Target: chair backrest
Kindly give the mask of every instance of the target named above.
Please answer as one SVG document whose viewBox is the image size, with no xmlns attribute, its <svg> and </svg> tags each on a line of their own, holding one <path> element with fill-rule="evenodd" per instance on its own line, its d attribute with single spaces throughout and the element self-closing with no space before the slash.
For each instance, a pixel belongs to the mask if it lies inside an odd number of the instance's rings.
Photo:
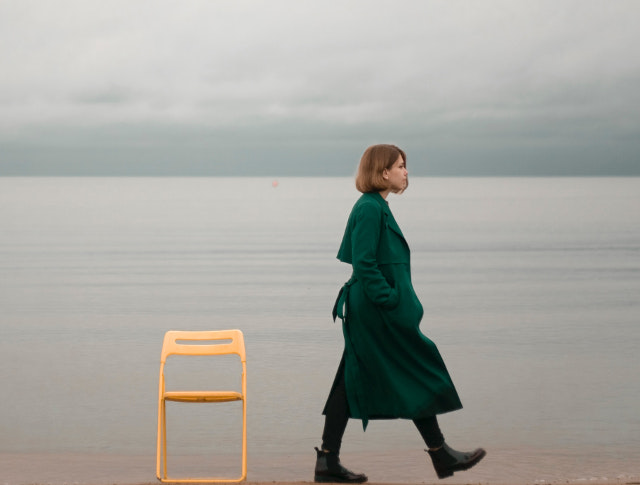
<svg viewBox="0 0 640 485">
<path fill-rule="evenodd" d="M 164 364 L 168 356 L 173 355 L 216 355 L 235 354 L 239 355 L 242 362 L 246 363 L 246 356 L 243 335 L 240 330 L 222 330 L 218 331 L 168 331 L 165 335 L 161 355 L 161 363 Z"/>
</svg>

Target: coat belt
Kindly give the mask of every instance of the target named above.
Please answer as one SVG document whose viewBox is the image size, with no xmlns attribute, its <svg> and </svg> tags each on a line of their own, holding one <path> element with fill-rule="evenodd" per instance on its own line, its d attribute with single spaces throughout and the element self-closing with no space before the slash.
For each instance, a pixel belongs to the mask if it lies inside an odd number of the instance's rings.
<svg viewBox="0 0 640 485">
<path fill-rule="evenodd" d="M 349 281 L 346 282 L 340 290 L 339 292 L 332 311 L 333 319 L 335 323 L 337 316 L 341 319 L 343 323 L 345 323 L 348 315 L 348 297 L 350 288 L 357 280 L 355 276 L 352 276 Z"/>
</svg>

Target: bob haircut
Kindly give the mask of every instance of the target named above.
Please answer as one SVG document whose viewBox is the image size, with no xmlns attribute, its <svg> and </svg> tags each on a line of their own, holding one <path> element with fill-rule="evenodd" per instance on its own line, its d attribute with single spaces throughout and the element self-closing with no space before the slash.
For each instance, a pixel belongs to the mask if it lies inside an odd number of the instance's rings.
<svg viewBox="0 0 640 485">
<path fill-rule="evenodd" d="M 358 191 L 365 193 L 379 192 L 388 188 L 388 183 L 383 177 L 383 173 L 385 169 L 389 170 L 401 156 L 406 165 L 406 155 L 403 150 L 394 145 L 386 144 L 379 144 L 368 147 L 363 154 L 356 175 L 355 184 Z"/>
</svg>

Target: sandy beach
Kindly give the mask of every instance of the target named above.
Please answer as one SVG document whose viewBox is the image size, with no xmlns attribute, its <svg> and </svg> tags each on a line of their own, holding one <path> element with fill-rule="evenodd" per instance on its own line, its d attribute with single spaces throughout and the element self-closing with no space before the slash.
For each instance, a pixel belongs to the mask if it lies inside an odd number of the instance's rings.
<svg viewBox="0 0 640 485">
<path fill-rule="evenodd" d="M 576 480 L 558 481 L 510 482 L 506 483 L 500 481 L 500 485 L 536 485 L 547 484 L 549 485 L 566 484 L 611 485 L 617 484 L 622 485 L 640 485 L 640 480 L 613 479 L 606 481 Z M 241 484 L 248 485 L 306 485 L 313 484 L 313 481 L 245 481 Z M 436 479 L 433 481 L 413 482 L 423 484 L 432 484 L 445 483 L 448 485 L 464 485 L 475 484 L 476 482 L 465 480 L 462 476 L 458 479 L 454 478 L 444 480 L 441 482 Z M 158 481 L 147 481 L 149 482 L 128 483 L 113 482 L 111 485 L 157 485 L 163 482 Z M 409 485 L 405 482 L 400 482 L 396 483 L 390 482 L 366 482 L 372 485 Z M 30 482 L 29 485 L 48 485 L 52 482 Z M 71 480 L 59 483 L 70 484 L 76 484 L 78 483 Z M 88 483 L 83 485 L 103 485 L 103 481 L 98 483 Z M 493 485 L 489 482 L 480 482 L 489 485 Z M 220 483 L 238 483 L 236 482 L 217 482 Z M 169 484 L 174 482 L 165 482 Z"/>
<path fill-rule="evenodd" d="M 355 471 L 361 471 L 367 474 L 371 484 L 426 484 L 548 485 L 557 484 L 598 485 L 640 485 L 640 477 L 636 472 L 636 467 L 629 458 L 617 462 L 614 467 L 603 466 L 594 456 L 578 465 L 575 458 L 553 463 L 548 457 L 502 453 L 489 454 L 486 459 L 471 470 L 457 473 L 452 477 L 439 481 L 428 461 L 414 459 L 412 454 L 399 455 L 370 453 L 366 454 L 350 453 L 344 460 L 345 464 Z M 155 457 L 146 455 L 66 454 L 12 454 L 0 453 L 0 485 L 148 485 L 161 483 L 155 479 Z M 243 482 L 248 485 L 299 485 L 313 483 L 313 466 L 306 455 L 274 455 L 266 459 L 256 457 L 250 461 L 247 481 Z M 177 468 L 170 476 L 182 476 Z M 235 469 L 227 477 L 236 476 Z M 190 476 L 208 476 L 197 473 Z M 415 458 L 421 457 L 417 452 Z"/>
<path fill-rule="evenodd" d="M 590 485 L 611 485 L 615 484 L 626 485 L 640 485 L 640 481 L 629 481 L 622 479 L 614 479 L 616 480 L 602 481 L 581 480 L 573 481 L 543 482 L 534 482 L 528 483 L 518 482 L 502 483 L 499 485 L 540 485 L 540 483 L 557 484 L 561 483 L 576 484 L 587 483 Z M 313 481 L 279 481 L 249 481 L 241 482 L 245 485 L 306 485 L 313 484 Z M 464 485 L 470 484 L 475 482 L 466 481 L 462 475 L 459 479 L 451 478 L 441 482 L 451 485 L 459 484 Z M 408 485 L 404 482 L 400 483 L 384 482 L 366 482 L 372 485 Z M 157 481 L 151 481 L 134 484 L 132 485 L 156 485 L 162 482 Z M 441 483 L 439 480 L 432 481 L 416 482 L 423 484 L 434 484 Z M 120 485 L 117 482 L 112 485 Z"/>
</svg>

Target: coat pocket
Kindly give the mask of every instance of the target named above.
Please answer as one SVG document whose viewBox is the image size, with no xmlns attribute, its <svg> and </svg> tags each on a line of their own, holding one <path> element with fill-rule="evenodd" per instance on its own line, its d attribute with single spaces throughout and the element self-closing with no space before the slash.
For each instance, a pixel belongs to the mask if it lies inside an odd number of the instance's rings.
<svg viewBox="0 0 640 485">
<path fill-rule="evenodd" d="M 397 289 L 399 296 L 399 302 L 397 306 L 391 309 L 386 312 L 388 321 L 394 325 L 412 328 L 418 327 L 423 316 L 424 310 L 412 287 L 410 286 L 402 286 Z"/>
</svg>

